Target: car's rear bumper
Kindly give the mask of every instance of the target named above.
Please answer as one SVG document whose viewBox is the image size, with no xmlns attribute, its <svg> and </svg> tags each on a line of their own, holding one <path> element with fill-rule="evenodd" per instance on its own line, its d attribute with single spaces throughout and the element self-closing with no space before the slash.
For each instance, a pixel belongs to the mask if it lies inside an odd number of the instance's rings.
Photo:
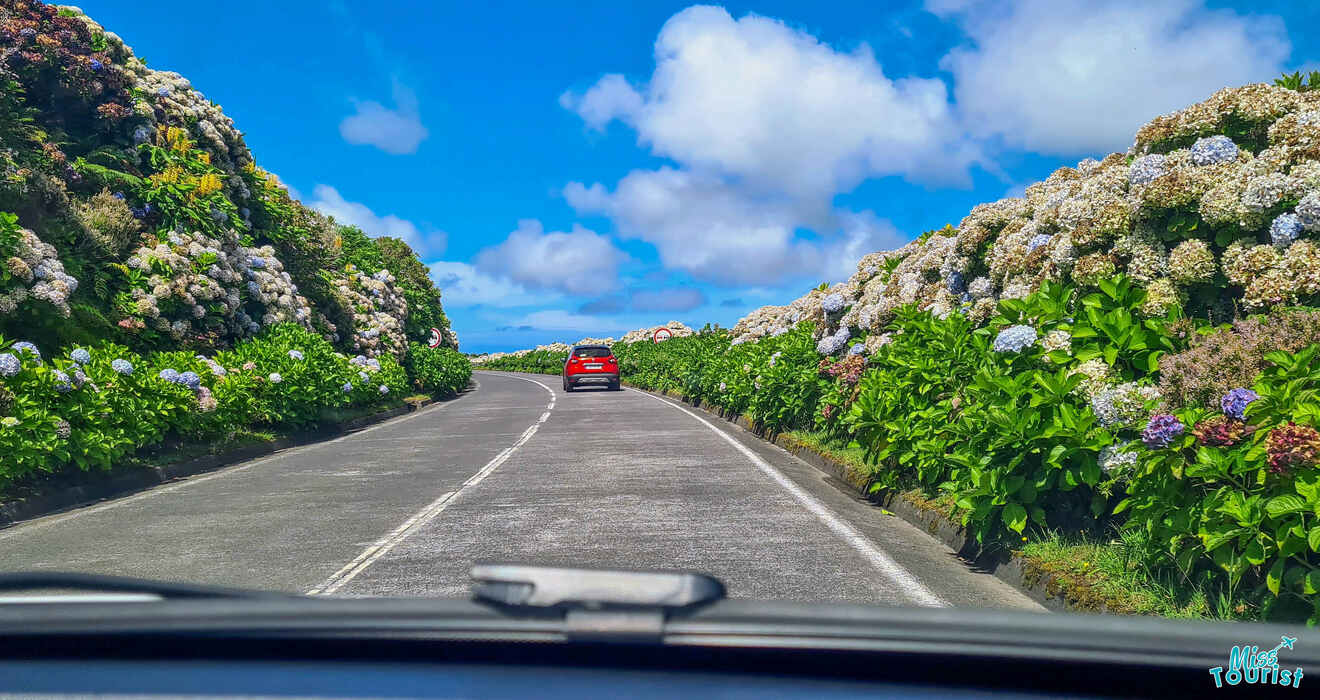
<svg viewBox="0 0 1320 700">
<path fill-rule="evenodd" d="M 597 372 L 583 373 L 568 375 L 565 378 L 568 383 L 573 385 L 594 384 L 612 384 L 619 381 L 619 373 Z"/>
</svg>

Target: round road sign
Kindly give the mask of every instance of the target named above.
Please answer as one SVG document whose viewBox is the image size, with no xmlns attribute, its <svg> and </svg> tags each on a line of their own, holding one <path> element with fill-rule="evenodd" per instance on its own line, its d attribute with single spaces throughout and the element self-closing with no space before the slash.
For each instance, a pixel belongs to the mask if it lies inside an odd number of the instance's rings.
<svg viewBox="0 0 1320 700">
<path fill-rule="evenodd" d="M 653 334 L 653 342 L 658 343 L 673 337 L 672 331 L 666 327 L 660 327 L 655 330 Z"/>
<path fill-rule="evenodd" d="M 430 330 L 430 336 L 428 344 L 430 348 L 438 348 L 442 341 L 442 335 L 439 329 L 433 327 Z"/>
</svg>

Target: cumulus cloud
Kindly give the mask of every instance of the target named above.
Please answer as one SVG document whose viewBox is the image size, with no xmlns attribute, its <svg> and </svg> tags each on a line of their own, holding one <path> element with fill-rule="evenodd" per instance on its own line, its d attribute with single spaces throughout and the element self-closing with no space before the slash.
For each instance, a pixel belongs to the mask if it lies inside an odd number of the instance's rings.
<svg viewBox="0 0 1320 700">
<path fill-rule="evenodd" d="M 521 220 L 517 228 L 503 243 L 483 250 L 475 257 L 476 267 L 485 274 L 506 277 L 531 289 L 561 291 L 569 294 L 587 296 L 615 289 L 618 285 L 618 266 L 627 259 L 609 238 L 575 224 L 570 232 L 545 232 L 539 220 Z"/>
<path fill-rule="evenodd" d="M 356 112 L 343 120 L 339 127 L 342 138 L 349 143 L 360 145 L 372 145 L 389 154 L 398 155 L 415 153 L 420 143 L 428 137 L 429 132 L 421 123 L 416 95 L 407 87 L 395 80 L 393 87 L 394 110 L 374 101 L 354 101 Z"/>
<path fill-rule="evenodd" d="M 629 322 L 616 318 L 578 313 L 557 309 L 550 309 L 529 313 L 513 323 L 532 327 L 538 330 L 561 331 L 571 331 L 579 333 L 594 333 L 618 335 L 626 332 Z"/>
<path fill-rule="evenodd" d="M 866 44 L 845 54 L 775 19 L 752 15 L 735 20 L 724 8 L 696 6 L 677 13 L 662 27 L 655 45 L 656 69 L 645 87 L 637 90 L 618 74 L 606 75 L 581 96 L 567 93 L 560 100 L 596 129 L 617 118 L 636 128 L 639 140 L 657 153 L 693 167 L 735 176 L 750 184 L 798 196 L 825 197 L 850 188 L 868 176 L 901 175 L 924 181 L 965 182 L 967 165 L 975 158 L 975 150 L 960 140 L 944 83 L 936 78 L 888 78 Z"/>
<path fill-rule="evenodd" d="M 533 292 L 512 281 L 499 277 L 485 274 L 469 264 L 461 262 L 442 261 L 429 264 L 430 276 L 441 291 L 444 305 L 451 308 L 482 306 L 505 308 L 538 305 L 559 300 L 558 295 L 548 295 L 544 292 Z"/>
<path fill-rule="evenodd" d="M 622 237 L 642 239 L 655 246 L 663 266 L 683 270 L 700 280 L 726 286 L 773 284 L 804 276 L 833 275 L 879 245 L 900 246 L 904 239 L 891 224 L 872 215 L 836 211 L 818 202 L 778 196 L 757 196 L 717 177 L 666 167 L 656 171 L 635 171 L 624 177 L 612 193 L 600 184 L 570 183 L 563 192 L 567 201 L 582 214 L 603 214 L 613 219 Z M 800 226 L 830 233 L 819 240 L 809 242 L 796 235 Z"/>
<path fill-rule="evenodd" d="M 887 77 L 867 45 L 845 53 L 776 20 L 751 14 L 736 20 L 723 8 L 697 6 L 675 14 L 661 29 L 655 45 L 655 70 L 648 81 L 635 87 L 619 74 L 607 74 L 582 94 L 565 92 L 559 103 L 579 114 L 589 128 L 601 129 L 616 119 L 632 127 L 654 154 L 674 159 L 679 166 L 630 172 L 611 191 L 603 184 L 570 183 L 562 193 L 577 212 L 609 216 L 621 236 L 654 244 L 664 267 L 686 271 L 699 280 L 726 286 L 771 285 L 837 271 L 846 255 L 867 253 L 871 241 L 901 244 L 903 238 L 871 216 L 867 233 L 854 222 L 857 214 L 833 209 L 832 198 L 868 178 L 896 175 L 927 183 L 966 184 L 969 166 L 981 157 L 972 143 L 961 138 L 944 83 L 936 79 Z"/>
<path fill-rule="evenodd" d="M 313 200 L 307 204 L 312 208 L 334 218 L 337 222 L 354 226 L 374 237 L 387 236 L 401 239 L 423 258 L 440 254 L 445 248 L 448 239 L 445 233 L 437 231 L 422 233 L 414 223 L 392 214 L 379 216 L 364 204 L 347 200 L 332 186 L 320 184 L 313 189 Z"/>
<path fill-rule="evenodd" d="M 971 0 L 927 0 L 926 9 L 959 25 L 970 40 L 941 59 L 941 67 L 953 73 L 957 108 L 965 129 L 978 138 L 1000 138 L 1008 146 L 1059 155 L 1100 153 L 1128 148 L 1134 131 L 1147 120 L 1197 101 L 1223 86 L 1269 81 L 1278 75 L 1291 51 L 1286 29 L 1279 17 L 1240 15 L 1230 10 L 1207 10 L 1201 0 L 1136 3 L 1120 0 L 1013 0 L 1008 3 Z"/>
</svg>

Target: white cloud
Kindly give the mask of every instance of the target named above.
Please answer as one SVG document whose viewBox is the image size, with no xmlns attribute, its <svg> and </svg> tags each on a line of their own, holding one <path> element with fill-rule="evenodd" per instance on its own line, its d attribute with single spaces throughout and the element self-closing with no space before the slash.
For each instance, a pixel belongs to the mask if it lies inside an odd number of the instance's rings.
<svg viewBox="0 0 1320 700">
<path fill-rule="evenodd" d="M 482 250 L 475 258 L 477 268 L 488 274 L 506 277 L 533 289 L 555 290 L 577 295 L 591 295 L 615 289 L 618 285 L 618 265 L 627 259 L 609 238 L 575 224 L 570 232 L 544 232 L 541 222 L 534 220 L 523 220 L 502 244 Z"/>
<path fill-rule="evenodd" d="M 666 268 L 684 270 L 700 280 L 727 286 L 770 285 L 834 272 L 852 263 L 876 241 L 900 245 L 903 238 L 871 216 L 866 227 L 856 226 L 855 214 L 832 209 L 833 197 L 868 178 L 897 175 L 924 182 L 967 184 L 969 165 L 980 158 L 975 146 L 961 138 L 944 83 L 936 79 L 888 78 L 867 45 L 843 53 L 777 20 L 751 15 L 735 20 L 723 8 L 697 6 L 675 14 L 661 29 L 655 45 L 656 70 L 644 85 L 635 88 L 621 75 L 607 74 L 583 94 L 565 93 L 559 103 L 579 114 L 589 128 L 600 129 L 617 119 L 631 126 L 655 154 L 674 159 L 680 166 L 630 172 L 611 192 L 602 184 L 569 183 L 562 194 L 579 212 L 609 216 L 622 236 L 652 243 Z M 815 241 L 798 234 L 802 228 L 816 232 Z"/>
<path fill-rule="evenodd" d="M 1116 0 L 1014 0 L 1008 3 L 966 0 L 927 0 L 927 10 L 958 22 L 971 42 L 950 52 L 940 64 L 954 75 L 956 104 L 966 129 L 979 138 L 1001 137 L 1006 145 L 1050 154 L 1073 155 L 1126 149 L 1139 126 L 1154 117 L 1199 101 L 1223 86 L 1269 81 L 1278 75 L 1291 51 L 1286 29 L 1278 17 L 1239 15 L 1230 10 L 1207 10 L 1201 0 L 1173 0 L 1139 3 Z"/>
<path fill-rule="evenodd" d="M 655 45 L 656 69 L 640 93 L 617 74 L 606 75 L 581 97 L 567 93 L 560 102 L 575 111 L 594 129 L 617 117 L 633 126 L 654 152 L 693 167 L 738 177 L 753 186 L 805 197 L 826 197 L 850 188 L 868 176 L 903 175 L 924 181 L 965 182 L 967 166 L 976 152 L 960 139 L 944 83 L 937 79 L 886 77 L 867 45 L 845 54 L 779 21 L 751 14 L 735 21 L 722 7 L 696 6 L 673 15 L 661 29 Z"/>
<path fill-rule="evenodd" d="M 633 293 L 630 300 L 631 308 L 637 311 L 652 311 L 675 312 L 688 311 L 703 305 L 708 301 L 701 291 L 694 288 L 673 288 L 669 289 L 638 291 Z"/>
<path fill-rule="evenodd" d="M 308 206 L 335 219 L 338 223 L 356 226 L 372 237 L 388 236 L 401 239 L 424 259 L 442 253 L 447 243 L 447 235 L 442 232 L 432 232 L 422 233 L 415 224 L 392 214 L 379 216 L 362 203 L 348 201 L 332 186 L 320 184 L 314 188 L 313 199 Z"/>
<path fill-rule="evenodd" d="M 441 291 L 443 304 L 452 308 L 483 306 L 503 308 L 538 305 L 558 301 L 558 295 L 548 295 L 544 292 L 533 292 L 509 280 L 485 274 L 469 264 L 461 262 L 440 261 L 429 264 L 431 278 Z"/>
<path fill-rule="evenodd" d="M 356 113 L 344 119 L 339 127 L 342 138 L 349 143 L 361 145 L 372 145 L 392 155 L 415 154 L 421 141 L 428 137 L 429 131 L 421 124 L 416 94 L 396 80 L 393 85 L 393 96 L 396 108 L 390 109 L 374 101 L 354 101 Z"/>
<path fill-rule="evenodd" d="M 754 195 L 717 177 L 664 167 L 657 171 L 634 171 L 621 180 L 613 193 L 597 182 L 589 187 L 571 182 L 564 190 L 565 199 L 581 213 L 609 215 L 625 237 L 642 239 L 654 245 L 664 267 L 686 271 L 697 279 L 725 286 L 774 285 L 799 278 L 833 274 L 872 250 L 901 245 L 904 239 L 889 223 L 873 216 L 835 211 L 814 201 Z M 828 233 L 819 241 L 809 242 L 795 235 L 800 226 Z"/>
</svg>

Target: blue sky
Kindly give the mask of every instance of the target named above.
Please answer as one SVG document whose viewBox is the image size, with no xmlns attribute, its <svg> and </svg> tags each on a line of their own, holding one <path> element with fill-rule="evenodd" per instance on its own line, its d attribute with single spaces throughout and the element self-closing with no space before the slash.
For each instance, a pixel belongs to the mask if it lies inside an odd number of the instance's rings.
<svg viewBox="0 0 1320 700">
<path fill-rule="evenodd" d="M 998 199 L 1081 159 L 1127 148 L 1137 127 L 1153 117 L 1205 98 L 1219 87 L 1271 80 L 1284 70 L 1320 67 L 1320 34 L 1301 29 L 1320 24 L 1320 4 L 1306 2 L 1055 0 L 692 4 L 669 2 L 478 3 L 231 0 L 223 9 L 204 4 L 85 0 L 80 6 L 157 69 L 178 71 L 234 118 L 261 165 L 276 174 L 306 203 L 373 233 L 408 239 L 431 266 L 464 351 L 483 352 L 620 332 L 672 320 L 730 325 L 755 306 L 788 302 L 819 282 L 844 280 L 861 254 L 899 246 L 922 231 L 958 221 L 977 203 Z"/>
</svg>

